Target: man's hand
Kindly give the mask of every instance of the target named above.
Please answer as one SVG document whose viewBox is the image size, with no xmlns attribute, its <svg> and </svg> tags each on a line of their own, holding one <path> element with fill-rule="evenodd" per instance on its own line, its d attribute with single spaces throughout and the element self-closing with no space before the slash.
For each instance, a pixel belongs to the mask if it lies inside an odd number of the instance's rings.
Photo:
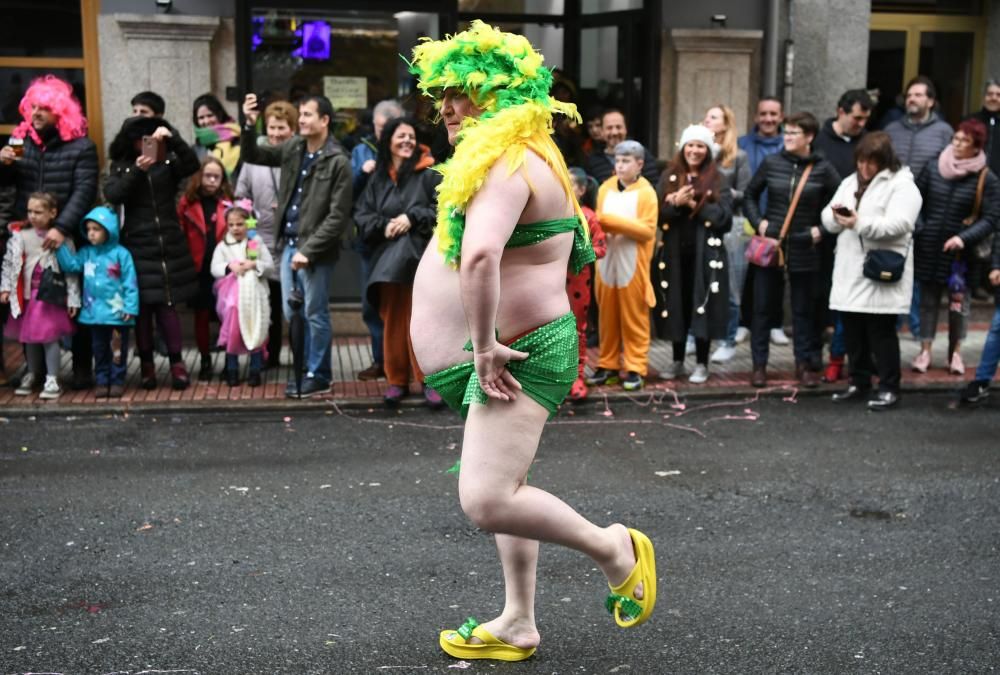
<svg viewBox="0 0 1000 675">
<path fill-rule="evenodd" d="M 256 94 L 252 93 L 248 93 L 245 97 L 242 108 L 244 114 L 248 123 L 252 125 L 256 123 L 259 113 Z"/>
<path fill-rule="evenodd" d="M 527 353 L 516 351 L 500 343 L 495 343 L 488 349 L 474 352 L 475 369 L 479 380 L 480 387 L 488 397 L 505 401 L 512 401 L 516 399 L 516 392 L 521 391 L 521 386 L 505 366 L 512 360 L 523 360 L 529 357 Z"/>
<path fill-rule="evenodd" d="M 76 317 L 79 311 L 79 308 L 73 307 L 69 307 L 68 310 L 68 314 L 71 319 Z"/>
<path fill-rule="evenodd" d="M 13 164 L 16 160 L 17 157 L 15 152 L 11 146 L 5 145 L 0 151 L 0 160 L 3 164 L 8 165 Z"/>
<path fill-rule="evenodd" d="M 817 226 L 813 226 L 810 231 L 812 238 L 814 244 L 819 244 L 822 239 L 822 233 L 821 229 Z"/>
<path fill-rule="evenodd" d="M 766 236 L 768 226 L 768 222 L 766 219 L 762 219 L 759 224 L 758 229 L 758 234 L 761 236 Z"/>
<path fill-rule="evenodd" d="M 372 173 L 374 170 L 377 162 L 373 159 L 367 159 L 362 165 L 361 169 L 363 173 L 368 174 Z"/>
<path fill-rule="evenodd" d="M 172 133 L 168 127 L 161 126 L 156 128 L 152 135 L 153 138 L 157 140 L 165 140 L 172 137 Z"/>
<path fill-rule="evenodd" d="M 0 293 L 0 304 L 9 304 L 10 293 L 8 292 L 4 292 Z"/>
<path fill-rule="evenodd" d="M 950 238 L 944 243 L 943 250 L 944 252 L 957 251 L 963 250 L 965 247 L 964 241 L 959 236 L 955 235 Z"/>
<path fill-rule="evenodd" d="M 54 251 L 62 245 L 66 238 L 64 234 L 55 227 L 51 227 L 48 231 L 42 245 L 44 250 L 49 251 Z"/>
<path fill-rule="evenodd" d="M 1000 286 L 1000 269 L 992 269 L 989 274 L 989 281 L 991 285 L 996 286 Z M 4 301 L 3 300 L 2 296 L 0 296 L 0 302 Z"/>
<path fill-rule="evenodd" d="M 310 265 L 310 261 L 305 255 L 298 251 L 296 251 L 290 261 L 293 272 L 307 267 Z"/>
<path fill-rule="evenodd" d="M 154 159 L 150 157 L 142 155 L 140 155 L 135 159 L 135 164 L 137 168 L 144 172 L 148 171 L 156 163 Z"/>
</svg>

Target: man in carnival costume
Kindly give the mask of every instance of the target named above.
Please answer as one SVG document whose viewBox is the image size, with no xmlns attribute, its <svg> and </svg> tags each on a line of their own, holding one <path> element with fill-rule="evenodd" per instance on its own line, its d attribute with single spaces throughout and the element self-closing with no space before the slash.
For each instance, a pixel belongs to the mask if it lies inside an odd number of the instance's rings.
<svg viewBox="0 0 1000 675">
<path fill-rule="evenodd" d="M 565 288 L 566 267 L 577 270 L 594 259 L 585 224 L 573 194 L 567 168 L 551 138 L 553 112 L 576 116 L 575 107 L 550 98 L 551 74 L 527 40 L 475 21 L 470 29 L 442 41 L 426 41 L 415 48 L 411 71 L 420 77 L 420 90 L 436 97 L 451 143 L 456 145 L 454 157 L 441 167 L 438 226 L 416 273 L 411 328 L 414 351 L 428 381 L 466 420 L 459 483 L 461 508 L 477 527 L 495 534 L 506 585 L 506 601 L 501 615 L 481 625 L 470 617 L 459 629 L 440 632 L 439 646 L 452 657 L 518 661 L 532 656 L 539 641 L 533 612 L 539 541 L 561 544 L 590 556 L 608 579 L 611 592 L 605 605 L 622 628 L 639 625 L 650 617 L 656 598 L 656 576 L 653 546 L 644 534 L 617 523 L 603 528 L 588 521 L 559 499 L 525 482 L 545 423 L 563 400 L 577 376 L 577 333 Z"/>
<path fill-rule="evenodd" d="M 77 246 L 84 244 L 79 225 L 96 200 L 98 188 L 98 162 L 95 144 L 87 137 L 88 124 L 70 84 L 52 75 L 46 75 L 33 80 L 18 106 L 23 120 L 13 131 L 10 138 L 23 143 L 23 155 L 19 159 L 10 145 L 0 148 L 0 186 L 15 185 L 16 197 L 13 215 L 15 219 L 25 219 L 29 195 L 37 191 L 51 192 L 58 200 L 58 214 L 45 239 L 44 249 L 55 252 L 67 237 L 76 239 Z M 93 386 L 91 341 L 88 328 L 80 326 L 73 338 L 73 389 L 88 389 Z M 7 222 L 0 222 L 0 227 L 6 228 Z"/>
</svg>

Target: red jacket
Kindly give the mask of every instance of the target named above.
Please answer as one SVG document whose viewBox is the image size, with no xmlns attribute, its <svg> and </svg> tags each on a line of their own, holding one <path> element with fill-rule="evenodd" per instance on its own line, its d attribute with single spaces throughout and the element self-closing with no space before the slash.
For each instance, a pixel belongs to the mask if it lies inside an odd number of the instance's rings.
<svg viewBox="0 0 1000 675">
<path fill-rule="evenodd" d="M 207 232 L 206 220 L 200 200 L 189 201 L 186 196 L 182 196 L 177 206 L 178 219 L 182 229 L 185 233 L 196 270 L 201 270 L 204 262 Z M 220 195 L 217 202 L 215 225 L 215 240 L 217 244 L 221 243 L 226 233 L 225 211 L 231 203 Z"/>
</svg>

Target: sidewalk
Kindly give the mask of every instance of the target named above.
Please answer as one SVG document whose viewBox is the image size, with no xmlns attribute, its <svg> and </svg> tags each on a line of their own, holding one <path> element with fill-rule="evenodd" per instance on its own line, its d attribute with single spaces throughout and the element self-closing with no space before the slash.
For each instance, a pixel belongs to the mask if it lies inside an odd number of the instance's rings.
<svg viewBox="0 0 1000 675">
<path fill-rule="evenodd" d="M 0 388 L 0 412 L 80 412 L 172 409 L 224 410 L 236 404 L 275 407 L 327 407 L 331 400 L 342 406 L 379 406 L 386 382 L 360 382 L 355 375 L 372 363 L 368 338 L 346 337 L 333 340 L 334 385 L 331 393 L 299 401 L 285 398 L 284 390 L 290 374 L 291 355 L 286 344 L 283 350 L 281 368 L 264 371 L 264 385 L 254 388 L 244 386 L 230 387 L 220 380 L 225 354 L 213 353 L 216 376 L 208 383 L 198 381 L 199 356 L 194 348 L 185 349 L 184 360 L 191 375 L 192 385 L 184 391 L 173 391 L 169 385 L 168 361 L 163 357 L 156 357 L 160 388 L 150 391 L 139 388 L 139 363 L 134 357 L 130 362 L 125 395 L 120 399 L 95 399 L 93 391 L 74 392 L 68 389 L 55 401 L 39 401 L 37 393 L 29 396 L 14 396 L 14 385 Z M 693 385 L 684 378 L 670 382 L 659 381 L 655 374 L 671 360 L 671 345 L 663 341 L 653 341 L 650 352 L 651 370 L 645 391 L 674 391 L 686 396 L 707 396 L 757 391 L 749 386 L 751 359 L 748 342 L 738 345 L 736 355 L 728 364 L 711 365 L 711 377 L 705 384 Z M 934 367 L 926 374 L 916 374 L 909 369 L 909 363 L 918 352 L 919 343 L 904 333 L 901 338 L 904 390 L 933 389 L 954 390 L 965 380 L 972 379 L 989 324 L 978 322 L 970 325 L 969 335 L 961 350 L 967 369 L 965 378 L 951 375 L 944 369 L 947 327 L 941 327 L 934 349 Z M 769 386 L 794 385 L 794 360 L 791 346 L 771 346 Z M 18 375 L 22 373 L 23 355 L 19 344 L 7 341 L 3 344 L 9 375 Z M 618 387 L 592 388 L 592 398 L 631 396 Z M 71 354 L 63 351 L 61 376 L 66 379 L 71 371 Z M 418 386 L 414 385 L 405 404 L 416 405 L 422 400 Z M 821 386 L 820 391 L 831 391 L 845 386 L 841 383 Z M 693 356 L 686 360 L 689 372 L 693 366 Z M 596 358 L 596 349 L 590 349 L 591 362 Z"/>
</svg>

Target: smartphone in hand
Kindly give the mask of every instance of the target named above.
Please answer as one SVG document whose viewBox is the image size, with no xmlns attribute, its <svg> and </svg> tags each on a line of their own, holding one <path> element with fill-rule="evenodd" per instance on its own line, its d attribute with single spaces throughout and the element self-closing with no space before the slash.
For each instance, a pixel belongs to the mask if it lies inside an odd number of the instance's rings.
<svg viewBox="0 0 1000 675">
<path fill-rule="evenodd" d="M 144 135 L 142 138 L 142 156 L 150 159 L 155 163 L 159 163 L 165 161 L 165 144 L 163 140 L 150 135 Z"/>
<path fill-rule="evenodd" d="M 832 207 L 833 212 L 843 217 L 849 217 L 853 215 L 853 211 L 849 208 L 845 206 L 840 205 Z"/>
</svg>

